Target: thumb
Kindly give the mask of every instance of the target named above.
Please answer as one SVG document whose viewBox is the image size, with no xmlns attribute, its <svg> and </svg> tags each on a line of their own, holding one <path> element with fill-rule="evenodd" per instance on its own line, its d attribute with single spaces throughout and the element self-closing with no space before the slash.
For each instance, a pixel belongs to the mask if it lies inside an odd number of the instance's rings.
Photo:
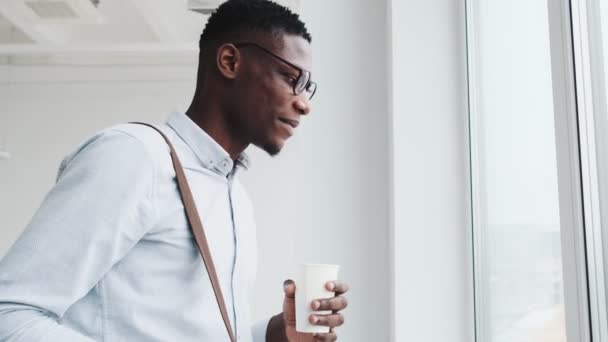
<svg viewBox="0 0 608 342">
<path fill-rule="evenodd" d="M 284 289 L 285 297 L 283 303 L 283 315 L 286 327 L 295 327 L 295 281 L 289 279 L 284 282 Z"/>
<path fill-rule="evenodd" d="M 287 298 L 295 298 L 295 291 L 296 289 L 294 280 L 288 279 L 284 281 L 283 286 L 286 299 Z"/>
</svg>

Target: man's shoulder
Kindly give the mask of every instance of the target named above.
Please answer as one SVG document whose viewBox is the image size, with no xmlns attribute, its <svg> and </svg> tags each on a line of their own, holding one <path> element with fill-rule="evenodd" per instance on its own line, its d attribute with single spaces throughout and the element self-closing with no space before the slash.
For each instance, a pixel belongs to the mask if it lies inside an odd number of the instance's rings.
<svg viewBox="0 0 608 342">
<path fill-rule="evenodd" d="M 154 164 L 165 163 L 170 159 L 169 150 L 167 145 L 162 136 L 155 130 L 147 126 L 136 124 L 119 124 L 101 130 L 90 136 L 65 157 L 60 168 L 60 172 L 75 159 L 92 154 L 95 158 L 86 158 L 95 160 L 96 158 L 101 164 L 114 158 L 131 158 L 133 162 L 148 159 Z M 158 126 L 162 131 L 166 130 L 165 126 Z"/>
<path fill-rule="evenodd" d="M 101 134 L 112 135 L 119 135 L 123 134 L 129 136 L 143 146 L 154 159 L 164 156 L 168 156 L 169 149 L 167 144 L 159 132 L 150 127 L 144 125 L 131 123 L 127 123 L 125 124 L 121 124 L 106 128 L 100 132 Z M 166 125 L 154 125 L 164 133 L 168 135 L 167 127 Z"/>
</svg>

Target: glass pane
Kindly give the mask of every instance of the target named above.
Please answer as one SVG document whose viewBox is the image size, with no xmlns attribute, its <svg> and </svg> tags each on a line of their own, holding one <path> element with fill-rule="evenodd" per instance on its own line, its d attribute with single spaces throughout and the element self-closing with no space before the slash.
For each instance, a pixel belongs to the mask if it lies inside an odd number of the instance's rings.
<svg viewBox="0 0 608 342">
<path fill-rule="evenodd" d="M 555 141 L 547 1 L 522 0 L 500 1 L 476 0 L 474 4 L 475 51 L 477 76 L 476 83 L 477 132 L 472 132 L 477 143 L 473 148 L 478 151 L 478 164 L 471 166 L 478 178 L 478 187 L 473 189 L 478 195 L 479 203 L 474 204 L 479 220 L 477 229 L 482 246 L 475 246 L 481 253 L 480 269 L 476 270 L 482 297 L 477 309 L 481 311 L 484 336 L 479 337 L 480 342 L 566 342 L 561 254 L 560 222 Z"/>
<path fill-rule="evenodd" d="M 603 60 L 605 81 L 608 81 L 608 3 L 605 1 L 599 1 L 601 20 L 601 34 L 603 42 L 602 46 L 603 48 Z M 606 97 L 608 101 L 608 94 L 607 92 Z M 606 89 L 608 93 L 608 85 Z"/>
</svg>

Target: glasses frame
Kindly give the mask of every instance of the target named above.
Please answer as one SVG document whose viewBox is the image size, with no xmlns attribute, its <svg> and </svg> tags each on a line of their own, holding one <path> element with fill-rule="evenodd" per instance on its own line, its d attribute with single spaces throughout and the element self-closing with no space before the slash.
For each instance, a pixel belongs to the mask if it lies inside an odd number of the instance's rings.
<svg viewBox="0 0 608 342">
<path fill-rule="evenodd" d="M 262 51 L 280 61 L 297 70 L 299 73 L 298 77 L 294 83 L 292 89 L 295 96 L 301 95 L 304 91 L 310 93 L 309 100 L 312 99 L 316 92 L 317 88 L 317 83 L 312 81 L 312 77 L 311 72 L 300 67 L 271 52 L 271 51 L 256 43 L 250 42 L 240 42 L 232 44 L 237 48 L 251 46 L 257 48 Z M 302 83 L 302 78 L 306 79 L 306 83 L 302 86 L 297 86 Z"/>
</svg>

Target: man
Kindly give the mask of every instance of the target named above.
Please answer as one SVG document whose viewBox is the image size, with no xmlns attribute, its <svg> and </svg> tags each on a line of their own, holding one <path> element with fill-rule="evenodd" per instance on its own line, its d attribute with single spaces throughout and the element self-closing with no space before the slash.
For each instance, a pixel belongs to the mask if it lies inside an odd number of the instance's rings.
<svg viewBox="0 0 608 342">
<path fill-rule="evenodd" d="M 103 130 L 82 144 L 62 162 L 56 184 L 46 197 L 31 222 L 0 264 L 0 341 L 180 341 L 228 341 L 228 336 L 211 285 L 187 222 L 166 143 L 156 131 L 142 125 L 124 124 Z M 243 152 L 251 143 L 273 155 L 278 153 L 296 128 L 302 116 L 308 114 L 316 86 L 311 80 L 311 38 L 298 16 L 281 6 L 265 0 L 228 0 L 211 16 L 201 37 L 197 89 L 187 114 L 175 113 L 160 128 L 174 145 L 183 165 L 202 219 L 233 331 L 239 341 L 336 341 L 336 332 L 312 335 L 296 333 L 294 319 L 295 284 L 289 280 L 284 283 L 285 295 L 282 313 L 252 326 L 250 311 L 256 267 L 256 237 L 252 209 L 245 192 L 235 176 L 249 164 Z M 335 280 L 326 285 L 337 297 L 314 301 L 311 305 L 315 311 L 332 310 L 331 315 L 311 315 L 311 323 L 333 328 L 341 325 L 345 318 L 338 312 L 346 307 L 347 284 Z"/>
</svg>

